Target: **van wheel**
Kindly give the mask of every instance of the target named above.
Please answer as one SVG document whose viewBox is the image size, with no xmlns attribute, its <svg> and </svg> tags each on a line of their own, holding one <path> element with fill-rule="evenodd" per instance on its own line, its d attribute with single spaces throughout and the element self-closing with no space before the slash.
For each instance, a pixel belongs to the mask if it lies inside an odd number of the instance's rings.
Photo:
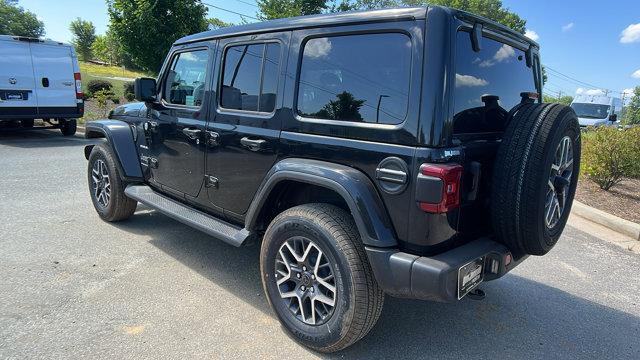
<svg viewBox="0 0 640 360">
<path fill-rule="evenodd" d="M 20 121 L 21 127 L 26 128 L 32 128 L 34 125 L 34 119 L 24 119 Z"/>
<path fill-rule="evenodd" d="M 88 168 L 88 181 L 91 199 L 95 209 L 101 218 L 106 221 L 111 222 L 123 220 L 128 218 L 135 212 L 137 205 L 137 201 L 127 197 L 124 192 L 125 188 L 125 184 L 122 180 L 116 164 L 116 161 L 110 146 L 104 142 L 93 147 L 89 157 Z"/>
<path fill-rule="evenodd" d="M 71 136 L 75 134 L 77 129 L 77 123 L 75 119 L 58 119 L 60 128 L 61 131 L 64 136 Z"/>
<path fill-rule="evenodd" d="M 384 296 L 375 279 L 353 219 L 346 211 L 330 204 L 305 204 L 284 211 L 271 222 L 264 236 L 261 248 L 260 263 L 262 283 L 269 302 L 285 329 L 299 342 L 318 351 L 331 352 L 346 348 L 366 335 L 375 324 L 382 310 Z"/>
<path fill-rule="evenodd" d="M 520 107 L 512 117 L 507 127 L 497 154 L 493 174 L 491 196 L 492 223 L 498 239 L 506 245 L 517 255 L 544 255 L 556 244 L 567 222 L 577 185 L 581 147 L 580 130 L 576 114 L 570 107 L 557 104 L 531 104 Z"/>
</svg>

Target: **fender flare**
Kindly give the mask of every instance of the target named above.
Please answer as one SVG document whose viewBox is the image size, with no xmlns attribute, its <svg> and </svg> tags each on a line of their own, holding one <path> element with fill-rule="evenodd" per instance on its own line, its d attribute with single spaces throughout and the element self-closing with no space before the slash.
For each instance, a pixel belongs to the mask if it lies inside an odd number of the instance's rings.
<svg viewBox="0 0 640 360">
<path fill-rule="evenodd" d="M 115 154 L 123 177 L 128 180 L 143 180 L 143 175 L 136 145 L 130 125 L 124 121 L 116 120 L 98 120 L 89 122 L 85 125 L 85 138 L 89 139 L 96 138 L 105 138 Z M 94 145 L 89 145 L 85 147 L 85 156 L 87 159 Z"/>
<path fill-rule="evenodd" d="M 354 219 L 364 244 L 377 247 L 394 247 L 398 246 L 393 226 L 385 207 L 374 185 L 364 173 L 356 169 L 343 165 L 315 160 L 296 158 L 288 158 L 276 163 L 267 174 L 257 192 L 246 214 L 244 227 L 253 232 L 257 225 L 261 210 L 275 186 L 282 181 L 295 181 L 323 187 L 334 191 L 344 199 Z"/>
</svg>

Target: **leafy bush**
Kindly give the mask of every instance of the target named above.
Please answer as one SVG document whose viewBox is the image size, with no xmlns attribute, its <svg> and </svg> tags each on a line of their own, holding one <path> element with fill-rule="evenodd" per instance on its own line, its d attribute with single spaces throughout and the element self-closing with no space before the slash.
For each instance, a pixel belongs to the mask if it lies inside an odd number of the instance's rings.
<svg viewBox="0 0 640 360">
<path fill-rule="evenodd" d="M 113 103 L 114 94 L 109 90 L 102 89 L 94 93 L 94 96 L 96 100 L 98 109 L 100 110 L 100 116 L 105 117 L 107 116 L 108 110 L 108 102 L 110 99 Z"/>
<path fill-rule="evenodd" d="M 125 82 L 123 85 L 125 95 L 127 93 L 134 93 L 134 82 Z"/>
<path fill-rule="evenodd" d="M 134 82 L 126 82 L 123 84 L 124 92 L 124 96 L 127 100 L 128 101 L 132 101 L 135 99 L 134 86 Z"/>
<path fill-rule="evenodd" d="M 111 92 L 113 86 L 111 82 L 104 80 L 97 79 L 93 79 L 88 82 L 87 86 L 88 94 L 90 94 L 90 96 L 95 96 L 99 91 L 103 90 Z"/>
<path fill-rule="evenodd" d="M 624 177 L 640 178 L 640 127 L 631 128 L 624 130 L 619 130 L 613 127 L 600 127 L 583 134 L 582 143 L 582 172 L 588 178 L 598 184 L 601 189 L 608 190 L 617 183 Z"/>
</svg>

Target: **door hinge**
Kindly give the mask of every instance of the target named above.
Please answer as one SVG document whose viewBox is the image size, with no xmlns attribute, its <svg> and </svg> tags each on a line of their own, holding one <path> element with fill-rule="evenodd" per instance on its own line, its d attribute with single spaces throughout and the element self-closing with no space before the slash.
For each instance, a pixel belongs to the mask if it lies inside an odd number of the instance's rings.
<svg viewBox="0 0 640 360">
<path fill-rule="evenodd" d="M 205 187 L 209 188 L 210 187 L 217 189 L 218 187 L 219 181 L 218 183 L 218 178 L 215 177 L 210 175 L 205 175 Z"/>
</svg>

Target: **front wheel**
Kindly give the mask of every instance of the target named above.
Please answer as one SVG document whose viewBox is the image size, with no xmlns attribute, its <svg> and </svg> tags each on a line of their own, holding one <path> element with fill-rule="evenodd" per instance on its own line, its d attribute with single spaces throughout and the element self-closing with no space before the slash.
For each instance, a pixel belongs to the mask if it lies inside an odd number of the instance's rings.
<svg viewBox="0 0 640 360">
<path fill-rule="evenodd" d="M 110 222 L 123 220 L 128 218 L 134 213 L 137 206 L 137 201 L 127 197 L 124 192 L 125 187 L 116 164 L 116 159 L 109 145 L 104 142 L 95 146 L 90 153 L 88 167 L 88 183 L 92 202 L 96 211 L 103 220 Z"/>
<path fill-rule="evenodd" d="M 327 204 L 305 204 L 287 210 L 278 215 L 269 225 L 262 242 L 260 260 L 262 283 L 270 304 L 286 330 L 299 342 L 318 351 L 331 352 L 346 348 L 365 336 L 375 324 L 382 310 L 384 296 L 375 279 L 354 221 L 349 213 L 335 206 Z"/>
</svg>

